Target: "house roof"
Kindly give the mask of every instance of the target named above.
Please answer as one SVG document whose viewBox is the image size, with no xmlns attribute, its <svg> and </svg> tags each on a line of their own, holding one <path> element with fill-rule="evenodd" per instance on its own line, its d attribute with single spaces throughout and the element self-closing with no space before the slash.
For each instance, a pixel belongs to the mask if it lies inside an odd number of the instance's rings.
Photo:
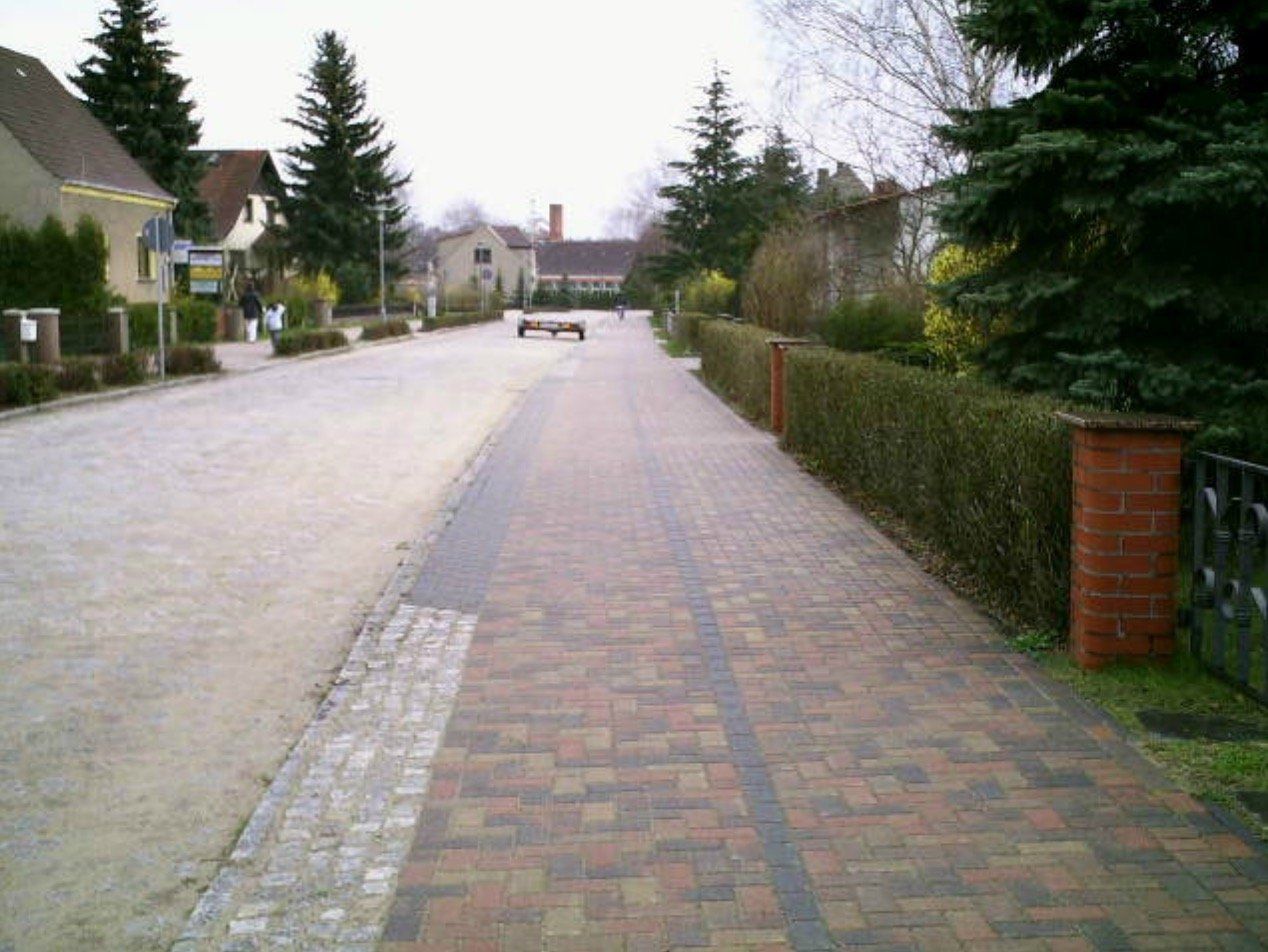
<svg viewBox="0 0 1268 952">
<path fill-rule="evenodd" d="M 443 234 L 438 240 L 447 241 L 467 236 L 480 229 L 487 227 L 497 235 L 509 248 L 518 249 L 532 248 L 532 242 L 528 237 L 519 227 L 511 225 L 488 225 L 480 223 L 455 231 Z"/>
<path fill-rule="evenodd" d="M 217 241 L 223 241 L 235 225 L 249 194 L 257 190 L 257 185 L 264 176 L 270 194 L 280 190 L 280 178 L 268 150 L 206 150 L 195 153 L 206 159 L 207 168 L 199 184 L 199 192 L 210 211 Z"/>
<path fill-rule="evenodd" d="M 561 276 L 578 277 L 627 275 L 632 268 L 638 249 L 638 242 L 629 240 L 565 240 L 538 244 L 537 250 L 537 269 L 540 276 Z"/>
<path fill-rule="evenodd" d="M 492 225 L 492 230 L 511 248 L 531 248 L 532 244 L 529 238 L 519 227 L 511 225 Z"/>
<path fill-rule="evenodd" d="M 63 183 L 81 184 L 175 203 L 175 199 L 156 183 L 107 128 L 88 111 L 87 107 L 72 95 L 38 59 L 0 46 L 0 121 L 40 166 Z"/>
</svg>

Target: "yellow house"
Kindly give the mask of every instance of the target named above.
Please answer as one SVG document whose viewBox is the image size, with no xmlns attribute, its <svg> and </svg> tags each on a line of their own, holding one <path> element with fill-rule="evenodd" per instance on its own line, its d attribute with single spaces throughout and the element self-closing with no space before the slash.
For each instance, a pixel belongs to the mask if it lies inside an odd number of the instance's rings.
<svg viewBox="0 0 1268 952">
<path fill-rule="evenodd" d="M 157 263 L 141 242 L 141 228 L 149 218 L 170 213 L 177 201 L 157 185 L 108 130 L 37 59 L 0 47 L 0 214 L 29 227 L 38 227 L 49 215 L 71 227 L 85 214 L 98 222 L 105 233 L 109 251 L 107 279 L 112 288 L 130 301 L 147 301 L 156 298 Z"/>
</svg>

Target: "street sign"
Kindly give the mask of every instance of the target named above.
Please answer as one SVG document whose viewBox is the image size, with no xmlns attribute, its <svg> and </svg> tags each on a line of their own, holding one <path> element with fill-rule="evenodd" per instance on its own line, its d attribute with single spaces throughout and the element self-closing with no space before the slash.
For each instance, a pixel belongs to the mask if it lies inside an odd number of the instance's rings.
<svg viewBox="0 0 1268 952">
<path fill-rule="evenodd" d="M 171 221 L 166 216 L 150 218 L 144 225 L 142 235 L 147 248 L 153 251 L 164 252 L 171 252 L 174 240 L 174 233 Z"/>
<path fill-rule="evenodd" d="M 189 252 L 193 245 L 192 239 L 176 239 L 173 243 L 171 252 L 173 264 L 177 264 L 184 265 L 189 263 Z"/>
</svg>

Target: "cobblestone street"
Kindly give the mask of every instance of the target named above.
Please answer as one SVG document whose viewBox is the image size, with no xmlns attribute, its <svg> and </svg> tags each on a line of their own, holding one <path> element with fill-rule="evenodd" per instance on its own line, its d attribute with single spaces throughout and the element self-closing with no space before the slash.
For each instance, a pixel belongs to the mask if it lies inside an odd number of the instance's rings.
<svg viewBox="0 0 1268 952">
<path fill-rule="evenodd" d="M 0 422 L 0 621 L 0 671 L 0 949 L 155 949 L 169 945 L 334 679 L 363 618 L 489 433 L 525 390 L 572 348 L 522 346 L 509 325 L 496 325 L 271 367 L 261 372 Z M 401 643 L 419 646 L 415 665 L 426 665 L 444 623 L 429 615 Z M 414 695 L 422 718 L 433 701 Z M 329 762 L 330 771 L 358 769 Z"/>
</svg>

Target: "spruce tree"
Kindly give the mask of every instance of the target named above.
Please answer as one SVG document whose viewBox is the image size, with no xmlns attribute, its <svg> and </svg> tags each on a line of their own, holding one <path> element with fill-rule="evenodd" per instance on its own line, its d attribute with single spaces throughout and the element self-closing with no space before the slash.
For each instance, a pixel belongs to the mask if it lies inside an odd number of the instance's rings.
<svg viewBox="0 0 1268 952">
<path fill-rule="evenodd" d="M 293 180 L 290 197 L 285 203 L 290 249 L 304 272 L 329 271 L 346 285 L 376 286 L 378 271 L 378 205 L 385 207 L 385 246 L 393 273 L 398 270 L 394 257 L 407 240 L 406 209 L 398 195 L 411 176 L 395 174 L 390 165 L 394 144 L 380 141 L 384 123 L 366 112 L 366 85 L 357 78 L 356 60 L 333 30 L 318 35 L 314 62 L 307 76 L 306 91 L 299 96 L 298 117 L 285 120 L 305 134 L 303 143 L 287 150 L 286 168 Z"/>
<path fill-rule="evenodd" d="M 87 41 L 98 51 L 78 65 L 78 73 L 68 78 L 83 94 L 87 108 L 108 127 L 158 184 L 179 199 L 174 218 L 178 234 L 197 239 L 207 238 L 210 226 L 207 207 L 198 194 L 198 186 L 205 168 L 201 159 L 190 151 L 199 143 L 201 123 L 193 117 L 194 102 L 185 95 L 189 81 L 173 71 L 171 65 L 176 56 L 168 43 L 157 36 L 167 24 L 157 13 L 152 0 L 115 0 L 115 5 L 99 15 L 100 33 Z"/>
<path fill-rule="evenodd" d="M 1007 106 L 961 113 L 941 134 L 968 157 L 968 169 L 954 184 L 942 221 L 951 238 L 971 249 L 991 250 L 988 267 L 945 288 L 949 302 L 988 321 L 1004 319 L 1010 327 L 983 355 L 988 371 L 1016 385 L 1080 397 L 1120 409 L 1153 409 L 1195 414 L 1236 427 L 1259 412 L 1256 395 L 1268 387 L 1268 123 L 1268 5 L 1216 0 L 972 0 L 962 26 L 970 42 L 1015 59 L 1022 71 L 1047 87 Z"/>
<path fill-rule="evenodd" d="M 712 81 L 704 88 L 705 102 L 698 107 L 687 129 L 694 137 L 690 160 L 671 162 L 669 166 L 680 174 L 681 182 L 661 188 L 660 195 L 669 202 L 662 227 L 671 249 L 658 259 L 656 270 L 660 279 L 669 281 L 704 270 L 715 270 L 737 279 L 747 260 L 753 214 L 750 164 L 738 151 L 739 140 L 747 130 L 726 86 L 725 72 L 715 67 Z"/>
<path fill-rule="evenodd" d="M 746 264 L 768 231 L 794 221 L 809 205 L 811 190 L 809 176 L 803 167 L 800 155 L 780 126 L 776 125 L 768 131 L 767 140 L 761 152 L 753 162 L 750 177 L 750 216 L 745 257 Z"/>
</svg>

